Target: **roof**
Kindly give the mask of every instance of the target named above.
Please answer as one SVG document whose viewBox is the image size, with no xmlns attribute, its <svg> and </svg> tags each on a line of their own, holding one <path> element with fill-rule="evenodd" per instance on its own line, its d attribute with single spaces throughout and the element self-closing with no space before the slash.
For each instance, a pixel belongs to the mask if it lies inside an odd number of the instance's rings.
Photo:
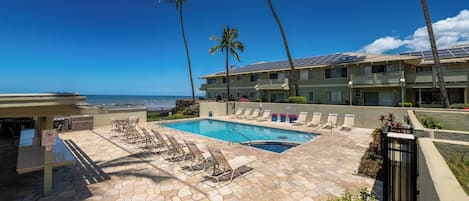
<svg viewBox="0 0 469 201">
<path fill-rule="evenodd" d="M 467 44 L 465 45 L 454 46 L 446 49 L 442 49 L 438 50 L 438 53 L 441 61 L 442 60 L 451 59 L 466 58 L 466 60 L 469 60 L 469 47 Z M 418 51 L 412 52 L 402 53 L 399 55 L 417 56 L 423 58 L 424 63 L 425 62 L 429 61 L 433 61 L 433 55 L 431 50 L 427 51 Z"/>
<path fill-rule="evenodd" d="M 334 65 L 355 64 L 360 63 L 383 62 L 387 61 L 406 60 L 419 60 L 420 62 L 421 57 L 416 56 L 404 55 L 394 55 L 374 54 L 352 52 L 340 53 L 328 55 L 318 56 L 296 59 L 292 60 L 296 69 L 312 68 L 323 67 Z M 239 74 L 254 73 L 259 72 L 278 71 L 291 69 L 288 60 L 283 60 L 281 61 L 267 62 L 263 62 L 246 65 L 246 66 L 230 70 L 230 74 L 234 75 Z M 205 78 L 223 76 L 225 72 L 224 71 L 203 76 L 200 78 Z"/>
</svg>

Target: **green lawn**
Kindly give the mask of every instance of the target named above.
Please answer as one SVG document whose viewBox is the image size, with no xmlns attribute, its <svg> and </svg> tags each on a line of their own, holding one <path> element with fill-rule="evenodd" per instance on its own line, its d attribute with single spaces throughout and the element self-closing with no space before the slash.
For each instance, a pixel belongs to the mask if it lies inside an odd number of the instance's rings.
<svg viewBox="0 0 469 201">
<path fill-rule="evenodd" d="M 460 183 L 467 195 L 469 195 L 469 146 L 452 144 L 436 142 L 433 142 L 446 161 L 451 170 L 456 177 L 459 183 Z"/>
<path fill-rule="evenodd" d="M 442 123 L 442 129 L 450 130 L 469 131 L 469 123 L 468 125 L 467 121 L 469 118 L 469 113 L 448 113 L 442 112 L 438 113 L 432 112 L 424 112 L 418 111 L 420 112 L 416 112 L 416 114 L 422 114 L 428 116 L 430 116 L 437 120 L 437 121 Z"/>
</svg>

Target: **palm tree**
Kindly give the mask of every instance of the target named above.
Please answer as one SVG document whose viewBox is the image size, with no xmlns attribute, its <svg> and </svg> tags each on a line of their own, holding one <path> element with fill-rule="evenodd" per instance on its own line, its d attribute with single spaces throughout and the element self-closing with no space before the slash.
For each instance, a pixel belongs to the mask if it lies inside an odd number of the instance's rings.
<svg viewBox="0 0 469 201">
<path fill-rule="evenodd" d="M 188 64 L 188 68 L 189 72 L 190 80 L 192 92 L 192 100 L 193 104 L 195 103 L 195 99 L 194 84 L 193 80 L 191 63 L 188 45 L 185 33 L 184 25 L 183 20 L 183 14 L 182 16 L 183 10 L 183 4 L 188 0 L 160 0 L 160 2 L 170 3 L 174 3 L 176 4 L 176 8 L 179 14 L 179 18 L 181 27 L 181 29 L 183 40 L 185 47 L 186 55 Z"/>
<path fill-rule="evenodd" d="M 428 33 L 434 61 L 434 65 L 436 69 L 437 72 L 438 84 L 440 88 L 441 98 L 442 96 L 443 106 L 446 108 L 450 108 L 450 106 L 448 94 L 445 85 L 444 77 L 443 72 L 441 65 L 437 48 L 434 34 L 427 4 L 426 0 L 421 0 L 421 3 L 425 20 Z"/>
<path fill-rule="evenodd" d="M 227 93 L 228 101 L 231 97 L 230 94 L 230 90 L 229 67 L 229 54 L 231 54 L 235 60 L 239 62 L 240 60 L 239 55 L 237 51 L 243 52 L 244 51 L 244 47 L 243 43 L 237 40 L 238 36 L 238 29 L 234 28 L 230 28 L 229 26 L 226 26 L 223 31 L 223 33 L 221 37 L 213 36 L 210 37 L 210 40 L 214 40 L 218 42 L 218 45 L 217 45 L 209 49 L 210 54 L 214 54 L 216 51 L 220 51 L 225 54 L 226 68 L 226 75 Z"/>
<path fill-rule="evenodd" d="M 290 80 L 292 80 L 294 87 L 294 95 L 297 96 L 298 96 L 299 92 L 299 86 L 297 77 L 297 73 L 295 70 L 294 64 L 292 58 L 289 48 L 287 40 L 283 27 L 277 14 L 271 2 L 271 0 L 267 0 L 268 3 L 271 11 L 275 19 L 280 30 L 288 59 L 289 64 L 291 69 L 290 78 Z"/>
</svg>

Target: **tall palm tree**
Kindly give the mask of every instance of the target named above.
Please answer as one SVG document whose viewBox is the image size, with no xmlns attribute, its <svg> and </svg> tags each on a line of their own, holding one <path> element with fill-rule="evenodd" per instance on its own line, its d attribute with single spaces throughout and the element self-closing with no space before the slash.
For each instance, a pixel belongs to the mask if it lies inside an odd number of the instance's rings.
<svg viewBox="0 0 469 201">
<path fill-rule="evenodd" d="M 437 48 L 436 43 L 429 12 L 426 0 L 421 0 L 421 3 L 425 20 L 428 33 L 434 61 L 434 65 L 437 73 L 438 83 L 439 86 L 442 99 L 443 105 L 445 108 L 449 108 L 450 106 L 448 94 L 445 85 L 444 77 L 443 72 L 441 65 Z"/>
<path fill-rule="evenodd" d="M 176 8 L 179 14 L 179 17 L 182 35 L 183 40 L 185 47 L 186 54 L 188 65 L 189 74 L 190 78 L 190 82 L 192 91 L 192 102 L 195 103 L 195 99 L 194 84 L 193 80 L 191 63 L 188 45 L 185 33 L 184 25 L 183 20 L 183 14 L 182 16 L 183 10 L 183 4 L 188 0 L 160 0 L 160 2 L 170 3 L 174 3 L 176 4 Z"/>
<path fill-rule="evenodd" d="M 228 100 L 231 98 L 230 93 L 230 88 L 229 65 L 229 53 L 236 61 L 240 61 L 239 55 L 236 51 L 242 52 L 244 51 L 244 47 L 243 43 L 237 40 L 238 36 L 238 29 L 234 28 L 230 28 L 229 26 L 226 26 L 223 31 L 223 33 L 221 37 L 213 36 L 210 37 L 210 40 L 214 40 L 218 42 L 218 45 L 217 45 L 209 49 L 210 54 L 214 54 L 217 50 L 225 54 L 226 68 L 226 76 L 227 92 Z"/>
<path fill-rule="evenodd" d="M 298 96 L 299 92 L 299 86 L 297 77 L 297 73 L 295 69 L 293 61 L 289 48 L 287 40 L 283 27 L 277 14 L 271 2 L 271 0 L 267 0 L 268 3 L 271 11 L 275 19 L 280 30 L 288 59 L 289 64 L 291 69 L 290 78 L 290 80 L 292 80 L 294 87 L 294 91 L 293 91 L 295 96 Z M 291 94 L 293 94 L 292 91 Z"/>
</svg>

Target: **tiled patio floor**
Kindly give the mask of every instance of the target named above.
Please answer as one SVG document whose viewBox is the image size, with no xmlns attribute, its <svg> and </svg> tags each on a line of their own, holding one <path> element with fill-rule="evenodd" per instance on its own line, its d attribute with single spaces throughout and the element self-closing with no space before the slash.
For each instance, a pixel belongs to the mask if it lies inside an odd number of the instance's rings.
<svg viewBox="0 0 469 201">
<path fill-rule="evenodd" d="M 80 200 L 84 199 L 89 200 L 321 200 L 337 196 L 347 190 L 358 190 L 363 187 L 372 188 L 375 180 L 352 174 L 371 139 L 370 134 L 372 130 L 368 129 L 355 128 L 349 132 L 334 130 L 331 135 L 330 130 L 322 129 L 313 132 L 322 134 L 313 140 L 280 154 L 273 153 L 241 145 L 230 145 L 225 142 L 164 127 L 160 127 L 154 123 L 147 123 L 144 127 L 156 129 L 162 133 L 175 136 L 177 140 L 188 139 L 194 141 L 204 152 L 207 145 L 220 148 L 228 158 L 244 155 L 257 157 L 257 161 L 249 166 L 254 169 L 248 174 L 236 179 L 231 183 L 225 182 L 216 185 L 210 181 L 204 180 L 201 174 L 194 174 L 181 169 L 182 163 L 165 161 L 162 156 L 153 154 L 150 150 L 141 149 L 119 137 L 108 128 L 99 128 L 92 131 L 85 131 L 62 133 L 60 137 L 68 143 L 75 153 L 79 153 L 79 159 L 75 167 L 64 168 L 54 179 L 54 195 L 51 199 L 66 196 L 70 199 Z M 267 122 L 261 123 L 253 122 L 251 123 L 312 132 L 312 128 L 291 126 Z M 74 177 L 67 178 L 56 178 L 66 176 L 68 171 Z M 244 120 L 236 120 L 246 123 Z"/>
</svg>

